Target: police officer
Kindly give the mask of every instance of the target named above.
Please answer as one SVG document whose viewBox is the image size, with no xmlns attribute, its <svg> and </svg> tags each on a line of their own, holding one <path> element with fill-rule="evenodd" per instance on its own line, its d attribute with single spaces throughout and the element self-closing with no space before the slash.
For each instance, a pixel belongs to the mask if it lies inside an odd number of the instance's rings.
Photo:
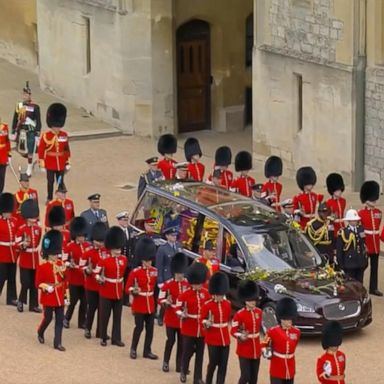
<svg viewBox="0 0 384 384">
<path fill-rule="evenodd" d="M 91 231 L 92 226 L 97 222 L 103 222 L 108 228 L 109 226 L 108 222 L 108 218 L 106 210 L 100 208 L 100 200 L 101 196 L 98 192 L 87 197 L 90 205 L 90 208 L 82 212 L 80 216 L 85 218 L 87 222 L 87 239 L 91 238 L 90 237 Z"/>
<path fill-rule="evenodd" d="M 364 239 L 365 235 L 363 227 L 359 223 L 360 219 L 361 219 L 356 210 L 351 209 L 346 212 L 344 220 L 346 226 L 342 229 L 339 232 L 336 245 L 336 256 L 339 267 L 350 277 L 355 279 L 363 283 L 364 271 L 368 265 L 368 261 Z"/>
<path fill-rule="evenodd" d="M 244 151 L 240 151 L 235 158 L 235 168 L 236 172 L 240 172 L 240 176 L 233 180 L 230 187 L 231 191 L 235 192 L 247 197 L 252 197 L 252 187 L 255 183 L 255 179 L 247 175 L 252 168 L 252 156 L 250 152 Z"/>
<path fill-rule="evenodd" d="M 268 200 L 270 205 L 278 211 L 281 211 L 280 203 L 280 199 L 283 187 L 281 183 L 278 180 L 282 174 L 283 168 L 283 164 L 281 158 L 277 156 L 270 156 L 265 163 L 264 172 L 265 176 L 268 180 L 263 184 L 262 193 L 262 197 Z"/>
<path fill-rule="evenodd" d="M 144 191 L 146 185 L 148 184 L 152 184 L 157 181 L 162 180 L 164 178 L 162 173 L 160 169 L 158 169 L 158 157 L 153 157 L 149 158 L 145 161 L 148 165 L 148 170 L 140 176 L 138 184 L 138 189 L 137 198 L 139 199 L 142 194 Z"/>
</svg>

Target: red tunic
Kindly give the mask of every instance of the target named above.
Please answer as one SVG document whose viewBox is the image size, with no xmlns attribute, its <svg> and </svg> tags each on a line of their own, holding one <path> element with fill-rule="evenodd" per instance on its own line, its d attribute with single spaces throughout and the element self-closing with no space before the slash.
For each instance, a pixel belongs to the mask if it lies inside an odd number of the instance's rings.
<svg viewBox="0 0 384 384">
<path fill-rule="evenodd" d="M 0 124 L 0 165 L 4 165 L 8 163 L 8 159 L 11 149 L 9 138 L 9 129 L 7 124 L 1 123 Z"/>
<path fill-rule="evenodd" d="M 231 186 L 233 179 L 233 172 L 227 169 L 225 170 L 221 170 L 220 181 L 220 186 L 228 190 Z M 212 182 L 212 174 L 208 176 L 208 181 Z"/>
<path fill-rule="evenodd" d="M 346 358 L 344 353 L 338 350 L 336 353 L 325 352 L 322 356 L 318 358 L 317 363 L 316 373 L 318 379 L 321 384 L 345 384 L 343 377 L 345 373 L 346 362 Z M 325 377 L 325 369 L 329 369 L 330 373 L 328 378 Z"/>
<path fill-rule="evenodd" d="M 98 265 L 101 269 L 100 275 L 103 271 L 105 279 L 104 284 L 101 284 L 99 288 L 99 295 L 102 297 L 113 300 L 120 300 L 123 296 L 124 273 L 127 266 L 127 262 L 126 257 L 121 255 L 116 257 L 109 255 L 104 259 L 100 259 Z"/>
<path fill-rule="evenodd" d="M 256 307 L 252 310 L 248 310 L 247 308 L 240 309 L 234 316 L 232 322 L 231 335 L 237 338 L 242 333 L 246 333 L 249 337 L 243 341 L 238 339 L 236 352 L 239 357 L 250 359 L 259 359 L 261 355 L 260 336 L 260 332 L 262 317 L 262 310 Z"/>
<path fill-rule="evenodd" d="M 334 234 L 336 239 L 340 229 L 344 227 L 344 221 L 343 221 L 346 205 L 346 200 L 342 197 L 338 198 L 330 197 L 326 202 L 326 204 L 334 218 Z"/>
<path fill-rule="evenodd" d="M 22 224 L 16 231 L 16 241 L 19 252 L 19 264 L 20 268 L 31 269 L 36 269 L 39 264 L 39 246 L 42 234 L 42 228 L 37 224 L 30 225 L 26 224 Z M 29 242 L 29 244 L 26 248 L 22 243 L 26 238 Z"/>
<path fill-rule="evenodd" d="M 307 192 L 302 192 L 293 197 L 293 208 L 294 212 L 298 210 L 302 211 L 299 224 L 300 224 L 302 230 L 304 230 L 308 222 L 316 216 L 317 206 L 323 199 L 323 195 L 312 192 L 306 193 Z"/>
<path fill-rule="evenodd" d="M 294 378 L 295 374 L 295 358 L 294 354 L 301 334 L 300 330 L 294 327 L 285 330 L 280 326 L 271 327 L 267 332 L 267 336 L 270 340 L 273 353 L 270 365 L 270 376 L 274 378 L 285 379 L 285 380 Z"/>
<path fill-rule="evenodd" d="M 75 215 L 74 206 L 74 201 L 68 198 L 63 199 L 65 200 L 55 199 L 51 200 L 47 205 L 46 207 L 45 218 L 45 227 L 49 227 L 48 216 L 51 209 L 55 206 L 61 206 L 64 208 L 66 223 L 66 227 L 68 227 L 69 223 Z"/>
<path fill-rule="evenodd" d="M 184 312 L 186 314 L 186 318 L 182 320 L 181 329 L 181 334 L 186 336 L 197 337 L 202 337 L 202 329 L 200 320 L 201 316 L 202 307 L 210 298 L 210 296 L 207 289 L 203 288 L 196 290 L 190 288 L 180 295 L 177 300 L 176 309 L 176 313 Z"/>
<path fill-rule="evenodd" d="M 196 257 L 195 262 L 203 263 L 208 268 L 208 272 L 207 281 L 216 271 L 217 273 L 220 269 L 220 260 L 216 257 L 214 257 L 210 259 L 205 258 L 204 256 L 201 256 L 197 258 Z"/>
<path fill-rule="evenodd" d="M 138 313 L 147 314 L 154 313 L 155 309 L 154 290 L 156 285 L 157 279 L 157 269 L 154 267 L 145 268 L 140 266 L 131 271 L 128 277 L 125 289 L 125 293 L 131 293 L 135 287 L 139 288 L 139 293 L 133 296 L 132 307 L 132 313 Z"/>
<path fill-rule="evenodd" d="M 190 162 L 188 166 L 188 177 L 196 181 L 203 181 L 205 171 L 205 167 L 202 163 L 198 162 L 196 163 Z"/>
<path fill-rule="evenodd" d="M 36 276 L 36 287 L 41 289 L 40 302 L 44 306 L 49 306 L 56 307 L 64 305 L 64 299 L 65 293 L 67 286 L 65 278 L 65 266 L 61 260 L 57 260 L 55 263 L 48 261 L 38 266 Z M 54 287 L 54 291 L 50 293 L 45 290 L 43 286 L 39 286 L 42 284 L 46 284 Z"/>
<path fill-rule="evenodd" d="M 283 187 L 281 183 L 269 180 L 263 184 L 262 189 L 262 195 L 261 197 L 266 199 L 271 203 L 271 207 L 275 208 L 276 211 L 281 211 L 280 202 L 281 195 Z"/>
<path fill-rule="evenodd" d="M 231 186 L 230 188 L 235 192 L 247 197 L 251 197 L 252 195 L 252 187 L 255 183 L 255 179 L 249 176 L 239 176 L 239 177 L 232 181 Z"/>
<path fill-rule="evenodd" d="M 105 247 L 99 248 L 89 247 L 82 255 L 80 261 L 80 267 L 84 270 L 90 265 L 92 269 L 92 273 L 89 275 L 85 274 L 84 282 L 84 286 L 86 290 L 93 291 L 99 291 L 100 284 L 96 280 L 95 276 L 100 273 L 101 269 L 99 266 L 100 261 L 106 258 L 109 254 L 108 250 Z"/>
<path fill-rule="evenodd" d="M 228 346 L 230 343 L 230 337 L 229 330 L 231 314 L 231 303 L 225 299 L 218 302 L 213 299 L 206 302 L 202 307 L 200 320 L 203 327 L 204 323 L 204 320 L 208 319 L 208 320 L 212 321 L 212 325 L 204 330 L 205 343 L 208 345 L 219 346 Z"/>
<path fill-rule="evenodd" d="M 367 249 L 368 254 L 380 254 L 380 226 L 382 218 L 382 213 L 380 209 L 376 208 L 370 208 L 366 207 L 358 211 L 358 213 L 361 219 L 361 224 L 364 229 L 365 237 L 365 242 Z"/>
<path fill-rule="evenodd" d="M 68 283 L 75 286 L 84 286 L 84 273 L 83 269 L 80 264 L 80 260 L 85 252 L 91 248 L 91 244 L 88 242 L 79 243 L 72 241 L 66 246 L 66 253 L 63 257 L 63 261 L 65 262 L 67 267 L 67 271 Z M 75 264 L 72 268 L 71 264 Z"/>
<path fill-rule="evenodd" d="M 23 202 L 29 199 L 33 199 L 34 200 L 38 203 L 38 191 L 32 188 L 29 188 L 26 190 L 19 189 L 15 194 L 15 200 L 16 204 L 15 205 L 15 210 L 17 214 L 20 214 L 20 207 Z"/>
<path fill-rule="evenodd" d="M 161 170 L 165 179 L 170 180 L 174 179 L 176 174 L 176 170 L 175 166 L 176 162 L 174 159 L 167 159 L 163 158 L 163 159 L 159 161 L 157 166 L 159 170 Z"/>
<path fill-rule="evenodd" d="M 172 304 L 165 307 L 164 318 L 164 322 L 167 327 L 174 328 L 181 328 L 181 319 L 177 316 L 176 311 L 176 303 L 178 298 L 180 294 L 184 292 L 189 288 L 189 284 L 187 280 L 177 281 L 173 278 L 164 283 L 161 288 L 158 300 L 159 304 L 165 304 L 167 300 L 172 302 Z"/>
<path fill-rule="evenodd" d="M 57 135 L 52 131 L 48 131 L 43 133 L 41 137 L 38 149 L 38 153 L 39 159 L 43 167 L 44 167 L 48 170 L 59 171 L 64 171 L 67 164 L 69 164 L 70 158 L 70 150 L 69 145 L 68 134 L 64 131 L 60 130 Z"/>
<path fill-rule="evenodd" d="M 17 220 L 14 216 L 8 219 L 4 219 L 1 215 L 0 217 L 0 263 L 16 263 L 17 259 L 16 233 L 17 229 Z"/>
</svg>

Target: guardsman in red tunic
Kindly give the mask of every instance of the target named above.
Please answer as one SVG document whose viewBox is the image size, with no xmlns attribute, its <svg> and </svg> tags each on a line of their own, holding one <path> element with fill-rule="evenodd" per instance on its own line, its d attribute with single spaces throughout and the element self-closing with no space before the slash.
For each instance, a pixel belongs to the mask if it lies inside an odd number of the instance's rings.
<svg viewBox="0 0 384 384">
<path fill-rule="evenodd" d="M 229 290 L 229 280 L 227 275 L 222 272 L 217 272 L 209 279 L 209 293 L 213 297 L 202 306 L 201 317 L 201 323 L 205 330 L 204 334 L 205 342 L 208 347 L 209 361 L 206 374 L 206 384 L 212 384 L 215 371 L 217 368 L 216 379 L 216 384 L 225 384 L 230 345 L 230 334 L 229 329 L 231 317 L 231 303 L 225 297 Z"/>
<path fill-rule="evenodd" d="M 42 256 L 45 262 L 39 265 L 36 275 L 36 287 L 41 289 L 40 302 L 43 307 L 43 319 L 38 328 L 37 334 L 38 340 L 43 345 L 45 341 L 44 334 L 53 317 L 53 313 L 55 313 L 54 344 L 54 348 L 59 351 L 66 351 L 62 344 L 62 336 L 64 313 L 64 306 L 67 302 L 66 291 L 67 286 L 66 277 L 66 268 L 62 260 L 58 259 L 58 255 L 62 253 L 62 236 L 60 232 L 56 230 L 50 230 L 44 236 L 42 242 Z"/>
<path fill-rule="evenodd" d="M 23 312 L 23 304 L 27 304 L 27 295 L 29 289 L 29 311 L 34 312 L 41 313 L 41 310 L 38 305 L 38 293 L 35 284 L 36 273 L 39 263 L 39 246 L 42 234 L 42 229 L 38 223 L 39 213 L 39 207 L 37 201 L 33 199 L 28 199 L 23 202 L 21 206 L 21 215 L 25 223 L 18 227 L 16 234 L 16 241 L 19 253 L 19 263 L 21 287 L 17 307 L 18 312 Z"/>
<path fill-rule="evenodd" d="M 53 229 L 60 231 L 63 237 L 62 254 L 59 255 L 60 260 L 61 259 L 66 257 L 67 250 L 67 246 L 71 239 L 69 230 L 65 229 L 65 224 L 66 220 L 64 208 L 61 206 L 53 206 L 48 215 L 48 228 Z"/>
<path fill-rule="evenodd" d="M 325 351 L 317 360 L 316 374 L 320 384 L 345 384 L 345 379 L 346 357 L 342 351 L 338 350 L 342 343 L 342 328 L 339 322 L 335 321 L 330 321 L 325 326 L 322 335 L 322 346 Z"/>
<path fill-rule="evenodd" d="M 366 206 L 359 210 L 358 213 L 362 227 L 364 228 L 365 238 L 365 242 L 368 258 L 370 261 L 370 274 L 369 293 L 378 296 L 383 296 L 383 294 L 378 288 L 378 271 L 380 248 L 380 227 L 382 219 L 382 211 L 375 206 L 379 198 L 380 192 L 380 185 L 375 181 L 367 181 L 361 186 L 360 195 L 360 201 Z"/>
<path fill-rule="evenodd" d="M 293 197 L 293 207 L 296 219 L 299 223 L 302 230 L 304 230 L 308 222 L 315 217 L 317 209 L 317 205 L 323 200 L 323 195 L 318 194 L 312 191 L 316 183 L 317 179 L 315 171 L 310 167 L 303 167 L 298 170 L 296 174 L 296 178 L 297 184 L 302 191 L 302 192 L 297 195 Z"/>
<path fill-rule="evenodd" d="M 270 368 L 270 379 L 271 384 L 293 384 L 295 373 L 295 351 L 300 338 L 301 331 L 293 326 L 293 321 L 297 315 L 297 307 L 295 301 L 288 297 L 278 300 L 276 311 L 276 315 L 280 324 L 269 329 L 263 342 L 263 355 L 271 359 Z"/>
<path fill-rule="evenodd" d="M 109 251 L 109 255 L 105 258 L 99 260 L 98 267 L 100 267 L 100 274 L 96 275 L 96 278 L 100 283 L 99 293 L 100 299 L 99 309 L 100 313 L 100 342 L 101 346 L 107 346 L 107 329 L 111 311 L 113 311 L 112 336 L 111 341 L 112 345 L 123 347 L 125 346 L 121 339 L 121 320 L 123 303 L 124 283 L 124 274 L 127 267 L 127 260 L 122 254 L 122 249 L 125 243 L 125 235 L 121 228 L 114 226 L 107 231 L 105 242 L 105 248 Z"/>
<path fill-rule="evenodd" d="M 261 352 L 260 337 L 260 333 L 262 317 L 262 310 L 257 307 L 257 301 L 259 298 L 259 290 L 257 285 L 254 281 L 246 280 L 240 282 L 238 286 L 238 297 L 240 301 L 245 302 L 245 307 L 236 312 L 232 320 L 231 335 L 237 339 L 237 345 L 236 354 L 238 355 L 241 375 L 238 384 L 257 384 Z"/>
<path fill-rule="evenodd" d="M 38 150 L 41 169 L 45 169 L 47 174 L 47 201 L 52 200 L 53 196 L 54 180 L 58 181 L 60 176 L 61 182 L 64 183 L 64 174 L 70 170 L 70 151 L 68 135 L 65 131 L 61 130 L 65 123 L 67 110 L 63 104 L 55 103 L 50 105 L 47 111 L 47 125 L 51 130 L 43 133 L 40 139 Z"/>
<path fill-rule="evenodd" d="M 207 183 L 217 185 L 214 179 L 219 179 L 218 187 L 219 186 L 228 190 L 230 189 L 233 179 L 233 173 L 228 168 L 231 163 L 232 159 L 232 153 L 230 148 L 226 146 L 222 146 L 217 149 L 215 155 L 215 163 L 214 168 L 212 174 L 208 178 Z M 216 173 L 219 171 L 219 174 Z"/>
<path fill-rule="evenodd" d="M 61 181 L 57 186 L 55 193 L 55 199 L 49 201 L 46 206 L 45 217 L 45 227 L 48 227 L 48 216 L 51 209 L 55 206 L 62 206 L 64 210 L 65 214 L 65 228 L 68 229 L 70 221 L 75 217 L 75 211 L 73 199 L 67 198 L 67 188 Z"/>
<path fill-rule="evenodd" d="M 195 352 L 195 356 L 194 377 L 193 382 L 197 384 L 203 383 L 202 378 L 202 374 L 204 351 L 205 347 L 201 319 L 202 307 L 210 298 L 208 291 L 203 286 L 207 279 L 208 271 L 206 265 L 199 263 L 194 263 L 186 270 L 186 276 L 191 287 L 183 293 L 179 295 L 177 302 L 176 313 L 182 319 L 181 328 L 181 334 L 183 338 L 183 346 L 182 361 L 180 379 L 182 383 L 186 383 L 190 360 Z"/>
<path fill-rule="evenodd" d="M 84 270 L 85 276 L 84 283 L 87 307 L 86 316 L 85 332 L 84 333 L 85 338 L 90 339 L 91 337 L 91 332 L 94 318 L 99 306 L 99 284 L 94 276 L 100 274 L 101 268 L 99 267 L 100 261 L 105 259 L 109 254 L 108 250 L 105 248 L 104 243 L 107 230 L 105 223 L 97 222 L 92 226 L 90 239 L 92 242 L 93 246 L 83 253 L 80 260 L 80 267 Z M 100 337 L 99 330 L 99 315 L 97 318 L 96 337 Z"/>
<path fill-rule="evenodd" d="M 204 164 L 201 163 L 200 160 L 202 156 L 202 151 L 199 142 L 196 138 L 191 137 L 186 140 L 184 147 L 185 157 L 189 164 L 188 167 L 188 178 L 197 181 L 201 182 L 204 178 L 205 168 Z"/>
<path fill-rule="evenodd" d="M 9 137 L 9 132 L 8 125 L 0 121 L 0 193 L 2 193 L 4 189 L 5 182 L 6 168 L 10 160 L 11 155 L 10 153 L 11 149 Z"/>
<path fill-rule="evenodd" d="M 206 240 L 204 244 L 204 248 L 203 255 L 195 259 L 195 262 L 204 264 L 207 268 L 208 270 L 207 281 L 216 271 L 217 273 L 220 269 L 220 261 L 216 256 L 216 248 L 212 240 Z"/>
<path fill-rule="evenodd" d="M 269 205 L 279 212 L 281 211 L 280 202 L 281 195 L 283 187 L 281 183 L 278 180 L 282 174 L 283 168 L 283 164 L 281 158 L 276 156 L 270 156 L 266 161 L 264 169 L 264 173 L 268 181 L 263 184 L 261 197 L 267 199 Z"/>
<path fill-rule="evenodd" d="M 161 305 L 165 306 L 164 319 L 166 330 L 167 339 L 165 345 L 162 371 L 169 372 L 169 362 L 172 350 L 177 338 L 176 365 L 176 372 L 180 373 L 181 369 L 182 347 L 182 339 L 180 331 L 181 327 L 181 321 L 176 312 L 176 303 L 179 295 L 186 291 L 189 287 L 188 281 L 185 279 L 184 274 L 188 265 L 188 260 L 186 254 L 179 252 L 172 257 L 170 267 L 173 278 L 169 279 L 162 285 L 158 300 Z"/>
<path fill-rule="evenodd" d="M 328 192 L 331 196 L 326 202 L 327 205 L 330 211 L 330 214 L 333 218 L 334 230 L 334 235 L 337 239 L 337 235 L 340 229 L 344 227 L 344 215 L 346 207 L 346 200 L 342 197 L 345 187 L 343 179 L 341 175 L 337 173 L 332 173 L 327 176 L 326 181 L 327 188 Z"/>
<path fill-rule="evenodd" d="M 135 248 L 135 255 L 142 265 L 136 268 L 129 274 L 125 290 L 133 296 L 131 307 L 135 320 L 135 327 L 133 331 L 132 341 L 130 351 L 130 355 L 131 359 L 137 359 L 137 347 L 145 324 L 145 335 L 143 357 L 153 360 L 159 359 L 157 355 L 153 353 L 151 348 L 153 337 L 155 306 L 154 292 L 157 281 L 157 269 L 151 265 L 155 259 L 156 253 L 156 246 L 152 238 L 144 237 L 137 241 Z"/>
<path fill-rule="evenodd" d="M 75 217 L 70 224 L 70 228 L 71 242 L 69 242 L 66 248 L 66 253 L 63 259 L 67 268 L 67 272 L 71 301 L 66 312 L 63 324 L 65 328 L 69 328 L 72 316 L 77 303 L 79 302 L 78 319 L 78 328 L 85 329 L 86 301 L 84 283 L 84 273 L 80 261 L 84 253 L 91 248 L 91 244 L 85 240 L 85 237 L 87 229 L 87 221 L 82 217 Z"/>
<path fill-rule="evenodd" d="M 166 180 L 172 180 L 175 178 L 176 172 L 175 166 L 176 162 L 172 157 L 176 153 L 177 149 L 177 140 L 175 136 L 171 134 L 165 134 L 160 137 L 158 143 L 158 151 L 164 158 L 158 162 L 157 167 L 161 171 L 163 175 Z"/>
<path fill-rule="evenodd" d="M 17 306 L 16 279 L 17 248 L 16 243 L 17 219 L 12 215 L 14 211 L 15 203 L 14 195 L 10 193 L 2 193 L 0 196 L 0 270 L 0 294 L 1 294 L 6 280 L 7 282 L 7 293 L 6 304 L 9 305 Z"/>
<path fill-rule="evenodd" d="M 36 189 L 30 188 L 30 177 L 25 173 L 20 173 L 19 180 L 20 188 L 15 194 L 15 215 L 18 220 L 18 224 L 20 225 L 25 223 L 20 213 L 20 208 L 23 202 L 29 199 L 34 199 L 38 204 L 38 193 Z"/>
<path fill-rule="evenodd" d="M 255 179 L 247 175 L 252 168 L 252 156 L 249 152 L 245 151 L 241 151 L 236 155 L 235 162 L 235 168 L 236 172 L 240 172 L 240 176 L 232 181 L 230 188 L 231 191 L 235 192 L 247 197 L 252 197 L 252 192 L 253 192 L 252 188 L 255 183 Z"/>
</svg>

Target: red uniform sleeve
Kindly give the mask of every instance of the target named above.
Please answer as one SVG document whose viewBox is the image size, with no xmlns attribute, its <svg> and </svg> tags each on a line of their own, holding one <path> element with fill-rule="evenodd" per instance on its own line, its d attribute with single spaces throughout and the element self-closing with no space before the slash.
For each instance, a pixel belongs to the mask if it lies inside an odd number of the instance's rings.
<svg viewBox="0 0 384 384">
<path fill-rule="evenodd" d="M 66 162 L 68 165 L 70 161 L 71 152 L 70 151 L 69 141 L 67 133 L 65 133 L 65 135 L 67 138 L 67 139 L 64 150 Z"/>
<path fill-rule="evenodd" d="M 299 200 L 297 195 L 296 194 L 293 198 L 292 202 L 293 206 L 293 211 L 300 209 L 299 204 Z"/>
<path fill-rule="evenodd" d="M 237 311 L 234 316 L 232 321 L 231 328 L 230 332 L 232 336 L 236 338 L 237 337 L 236 333 L 238 333 L 239 329 L 239 315 Z"/>
<path fill-rule="evenodd" d="M 36 288 L 39 288 L 39 286 L 43 281 L 43 277 L 42 270 L 43 270 L 41 265 L 40 264 L 37 268 L 35 279 L 35 284 Z"/>
<path fill-rule="evenodd" d="M 324 197 L 324 195 L 322 194 L 317 194 L 317 198 L 319 203 L 321 203 L 323 201 Z"/>
<path fill-rule="evenodd" d="M 126 294 L 130 293 L 130 289 L 132 288 L 134 283 L 134 279 L 136 278 L 136 271 L 134 270 L 129 273 L 125 288 L 125 292 Z"/>
<path fill-rule="evenodd" d="M 43 133 L 40 138 L 40 140 L 38 148 L 38 154 L 39 160 L 44 160 L 45 158 L 45 151 L 46 147 L 45 138 L 46 133 Z"/>
<path fill-rule="evenodd" d="M 205 303 L 204 303 L 201 309 L 200 323 L 201 327 L 203 327 L 203 321 L 207 319 L 208 318 L 209 306 L 208 302 L 207 302 Z"/>
<path fill-rule="evenodd" d="M 321 356 L 319 359 L 318 357 L 316 368 L 316 375 L 319 381 L 322 382 L 323 379 L 324 381 L 324 362 Z"/>
</svg>

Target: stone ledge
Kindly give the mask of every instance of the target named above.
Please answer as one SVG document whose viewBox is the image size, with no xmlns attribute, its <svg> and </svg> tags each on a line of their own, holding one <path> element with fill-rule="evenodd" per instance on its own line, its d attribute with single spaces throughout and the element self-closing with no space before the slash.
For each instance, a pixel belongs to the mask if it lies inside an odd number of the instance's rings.
<svg viewBox="0 0 384 384">
<path fill-rule="evenodd" d="M 99 139 L 128 135 L 123 132 L 119 130 L 114 128 L 109 128 L 111 129 L 104 129 L 90 130 L 71 132 L 68 133 L 69 137 L 71 141 L 76 141 L 94 139 Z"/>
</svg>

